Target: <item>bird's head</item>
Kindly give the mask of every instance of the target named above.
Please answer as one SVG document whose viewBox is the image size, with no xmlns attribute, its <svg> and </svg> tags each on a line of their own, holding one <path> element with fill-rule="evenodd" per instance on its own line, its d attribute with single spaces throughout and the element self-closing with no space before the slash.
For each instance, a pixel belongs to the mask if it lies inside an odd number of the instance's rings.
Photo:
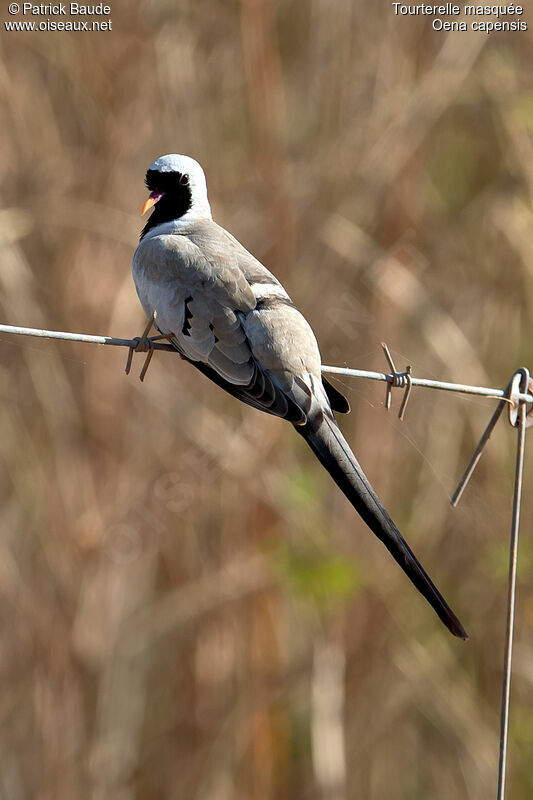
<svg viewBox="0 0 533 800">
<path fill-rule="evenodd" d="M 142 215 L 154 206 L 154 210 L 143 230 L 141 238 L 150 230 L 161 224 L 186 218 L 188 220 L 211 218 L 211 212 L 208 200 L 205 175 L 199 163 L 191 157 L 177 154 L 169 154 L 158 158 L 148 168 L 145 181 L 150 193 L 142 209 Z"/>
</svg>

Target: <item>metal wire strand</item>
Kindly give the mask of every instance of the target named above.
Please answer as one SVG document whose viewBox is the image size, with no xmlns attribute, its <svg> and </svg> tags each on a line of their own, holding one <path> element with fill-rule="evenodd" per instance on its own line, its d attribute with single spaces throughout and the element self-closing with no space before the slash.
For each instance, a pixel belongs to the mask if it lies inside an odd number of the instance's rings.
<svg viewBox="0 0 533 800">
<path fill-rule="evenodd" d="M 498 778 L 498 789 L 497 800 L 505 800 L 508 744 L 509 719 L 513 644 L 516 597 L 516 585 L 519 530 L 524 462 L 526 427 L 526 404 L 521 402 L 519 410 L 519 422 L 517 440 L 516 460 L 510 545 L 506 632 L 503 671 L 500 728 L 500 744 Z"/>
<path fill-rule="evenodd" d="M 506 398 L 502 398 L 498 404 L 487 426 L 459 483 L 450 500 L 452 506 L 456 507 L 460 500 L 466 487 L 467 486 L 482 455 L 484 448 L 490 437 L 506 405 Z"/>
<path fill-rule="evenodd" d="M 121 346 L 135 349 L 139 342 L 139 338 L 131 339 L 124 339 L 111 337 L 14 326 L 4 324 L 0 324 L 0 334 L 3 333 L 97 344 L 115 346 Z M 505 390 L 493 388 L 447 382 L 410 376 L 410 385 L 425 388 L 430 388 L 497 399 L 505 397 Z M 372 380 L 386 382 L 390 384 L 394 383 L 395 376 L 391 374 L 333 366 L 322 365 L 322 372 L 350 377 L 366 378 Z M 157 350 L 176 351 L 171 345 L 156 341 L 159 337 L 151 337 L 151 348 Z M 533 394 L 521 392 L 517 399 L 533 404 Z"/>
</svg>

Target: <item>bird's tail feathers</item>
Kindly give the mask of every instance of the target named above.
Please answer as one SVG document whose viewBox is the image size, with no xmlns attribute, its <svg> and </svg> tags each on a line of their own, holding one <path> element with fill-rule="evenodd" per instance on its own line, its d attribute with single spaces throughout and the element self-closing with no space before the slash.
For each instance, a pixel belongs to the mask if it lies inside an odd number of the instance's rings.
<svg viewBox="0 0 533 800">
<path fill-rule="evenodd" d="M 378 498 L 332 416 L 325 411 L 315 415 L 315 422 L 309 421 L 305 426 L 294 426 L 307 442 L 319 460 L 368 526 L 383 543 L 396 561 L 419 591 L 428 601 L 442 621 L 454 635 L 462 639 L 468 639 L 467 634 L 459 621 L 414 555 Z"/>
</svg>

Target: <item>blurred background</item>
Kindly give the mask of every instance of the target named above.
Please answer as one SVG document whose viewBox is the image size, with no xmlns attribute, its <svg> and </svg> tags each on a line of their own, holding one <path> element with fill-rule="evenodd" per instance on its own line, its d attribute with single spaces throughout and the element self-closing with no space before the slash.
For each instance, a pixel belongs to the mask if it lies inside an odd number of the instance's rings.
<svg viewBox="0 0 533 800">
<path fill-rule="evenodd" d="M 448 499 L 494 407 L 493 401 L 414 389 L 403 424 L 396 417 L 402 392 L 394 392 L 392 413 L 384 411 L 385 386 L 361 380 L 336 381 L 354 409 L 341 426 L 385 504 L 471 635 L 466 645 L 451 637 L 288 425 L 238 404 L 169 352 L 156 354 L 144 383 L 138 381 L 142 355 L 127 378 L 123 349 L 2 336 L 0 341 L 1 441 L 0 616 L 0 796 L 9 800 L 160 800 L 349 800 L 488 798 L 496 795 L 499 712 L 515 433 L 502 421 L 458 509 L 451 510 Z M 388 341 L 399 369 L 412 363 L 414 375 L 503 387 L 517 366 L 533 366 L 533 213 L 533 31 L 518 33 L 435 33 L 428 17 L 397 17 L 388 2 L 256 0 L 158 2 L 114 0 L 111 33 L 5 33 L 2 28 L 0 159 L 2 186 L 0 285 L 1 322 L 123 337 L 139 335 L 145 324 L 129 270 L 141 226 L 144 171 L 158 155 L 177 151 L 196 157 L 206 169 L 213 215 L 278 275 L 316 330 L 324 363 L 385 370 L 380 341 Z M 533 791 L 533 468 L 526 460 L 510 746 L 509 798 L 530 798 Z"/>
</svg>

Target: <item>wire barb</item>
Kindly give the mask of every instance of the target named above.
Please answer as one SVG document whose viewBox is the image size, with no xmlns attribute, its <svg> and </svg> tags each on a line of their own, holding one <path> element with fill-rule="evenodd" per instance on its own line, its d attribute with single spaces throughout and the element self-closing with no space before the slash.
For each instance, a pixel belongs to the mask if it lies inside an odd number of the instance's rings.
<svg viewBox="0 0 533 800">
<path fill-rule="evenodd" d="M 386 376 L 387 380 L 386 391 L 385 408 L 390 411 L 392 398 L 392 387 L 405 388 L 398 415 L 400 421 L 403 421 L 408 401 L 410 396 L 413 383 L 412 376 L 412 367 L 408 365 L 405 372 L 399 372 L 396 368 L 389 348 L 385 342 L 381 342 L 381 346 L 383 350 L 391 371 L 391 376 Z"/>
<path fill-rule="evenodd" d="M 412 368 L 409 364 L 406 368 L 406 388 L 403 396 L 398 415 L 400 421 L 403 421 L 405 412 L 410 396 L 412 388 L 412 380 L 411 376 Z"/>
<path fill-rule="evenodd" d="M 146 352 L 147 354 L 139 377 L 141 382 L 143 382 L 152 358 L 156 346 L 155 343 L 159 340 L 169 338 L 161 334 L 151 337 L 147 336 L 155 322 L 157 312 L 153 311 L 141 336 L 133 339 L 131 345 L 130 343 L 125 371 L 128 376 L 130 372 L 133 358 L 134 352 Z"/>
</svg>

